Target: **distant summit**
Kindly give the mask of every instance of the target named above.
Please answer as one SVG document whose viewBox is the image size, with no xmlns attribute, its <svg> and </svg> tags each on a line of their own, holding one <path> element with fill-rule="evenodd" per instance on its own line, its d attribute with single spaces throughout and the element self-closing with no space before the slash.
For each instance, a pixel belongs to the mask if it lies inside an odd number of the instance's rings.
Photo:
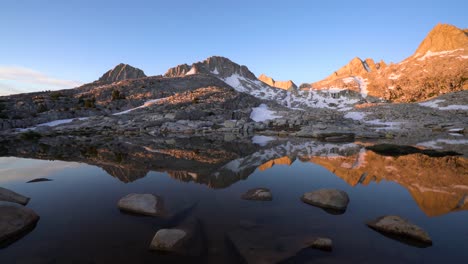
<svg viewBox="0 0 468 264">
<path fill-rule="evenodd" d="M 274 87 L 285 90 L 293 90 L 297 89 L 297 85 L 292 81 L 291 80 L 285 81 L 276 81 L 272 78 L 263 74 L 262 74 L 257 78 L 261 81 L 273 87 Z"/>
<path fill-rule="evenodd" d="M 214 75 L 221 79 L 229 77 L 235 74 L 242 77 L 249 79 L 255 80 L 257 79 L 253 73 L 245 66 L 233 62 L 229 59 L 224 57 L 218 56 L 212 56 L 202 61 L 194 63 L 190 66 L 186 64 L 182 64 L 175 67 L 171 68 L 165 73 L 164 77 L 181 77 L 186 75 L 199 74 L 209 74 Z"/>
<path fill-rule="evenodd" d="M 428 34 L 419 46 L 415 53 L 415 56 L 423 55 L 430 51 L 431 52 L 435 52 L 448 51 L 460 49 L 468 49 L 468 29 L 463 30 L 456 27 L 452 25 L 446 24 L 437 24 Z"/>
<path fill-rule="evenodd" d="M 141 69 L 135 68 L 127 64 L 120 63 L 115 67 L 107 72 L 100 78 L 99 77 L 99 81 L 104 82 L 113 82 L 125 80 L 130 79 L 134 79 L 146 77 L 144 73 Z"/>
</svg>

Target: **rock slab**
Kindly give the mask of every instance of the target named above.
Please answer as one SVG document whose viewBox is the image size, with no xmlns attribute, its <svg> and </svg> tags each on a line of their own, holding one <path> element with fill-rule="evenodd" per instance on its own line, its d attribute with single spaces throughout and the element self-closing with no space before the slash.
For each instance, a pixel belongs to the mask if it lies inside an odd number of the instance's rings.
<svg viewBox="0 0 468 264">
<path fill-rule="evenodd" d="M 397 238 L 407 239 L 410 241 L 402 241 L 410 244 L 414 244 L 410 242 L 419 242 L 421 246 L 428 246 L 432 245 L 432 240 L 427 232 L 420 227 L 398 216 L 390 215 L 386 216 L 383 216 L 371 221 L 368 221 L 366 224 L 371 228 L 382 233 L 395 236 Z"/>
<path fill-rule="evenodd" d="M 30 198 L 24 196 L 5 188 L 0 187 L 0 201 L 3 201 L 16 203 L 20 204 L 25 205 L 29 202 Z"/>
<path fill-rule="evenodd" d="M 255 188 L 248 191 L 241 196 L 241 198 L 247 200 L 266 201 L 271 201 L 272 199 L 272 194 L 270 190 L 266 188 Z"/>
<path fill-rule="evenodd" d="M 118 208 L 123 211 L 139 214 L 151 216 L 159 216 L 163 214 L 163 202 L 161 198 L 152 194 L 129 194 L 118 201 Z"/>
<path fill-rule="evenodd" d="M 332 189 L 320 189 L 315 191 L 306 193 L 302 196 L 301 200 L 308 204 L 326 209 L 330 209 L 340 211 L 345 211 L 349 202 L 349 198 L 346 192 L 340 190 Z"/>
<path fill-rule="evenodd" d="M 19 239 L 29 231 L 32 230 L 38 221 L 39 217 L 33 210 L 17 204 L 9 202 L 0 202 L 0 247 L 8 245 Z"/>
</svg>

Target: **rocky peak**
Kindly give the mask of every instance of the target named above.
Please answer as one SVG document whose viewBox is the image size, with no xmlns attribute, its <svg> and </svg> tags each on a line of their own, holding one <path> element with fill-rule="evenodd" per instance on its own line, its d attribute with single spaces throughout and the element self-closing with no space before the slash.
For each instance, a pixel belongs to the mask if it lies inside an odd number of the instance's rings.
<svg viewBox="0 0 468 264">
<path fill-rule="evenodd" d="M 131 66 L 127 64 L 120 63 L 115 67 L 107 72 L 99 78 L 99 81 L 106 82 L 113 82 L 125 80 L 130 79 L 134 79 L 146 77 L 146 76 L 142 70 Z"/>
<path fill-rule="evenodd" d="M 257 79 L 255 76 L 246 66 L 237 64 L 228 59 L 224 57 L 216 56 L 212 56 L 203 61 L 194 63 L 190 66 L 183 64 L 170 69 L 166 72 L 165 77 L 177 77 L 186 75 L 197 74 L 197 73 L 214 75 L 219 78 L 224 79 L 234 75 L 238 75 L 238 76 L 253 80 Z"/>
<path fill-rule="evenodd" d="M 187 64 L 182 64 L 175 67 L 169 69 L 164 75 L 164 77 L 181 77 L 188 73 L 191 67 Z"/>
<path fill-rule="evenodd" d="M 468 49 L 468 33 L 467 29 L 462 30 L 452 25 L 446 24 L 437 24 L 428 34 L 419 46 L 415 53 L 415 56 L 422 55 L 428 52 L 428 51 L 435 52 L 447 51 L 461 49 Z"/>
<path fill-rule="evenodd" d="M 292 89 L 293 90 L 297 89 L 297 85 L 293 82 L 291 80 L 285 81 L 276 81 L 272 78 L 263 74 L 262 74 L 257 78 L 261 81 L 273 87 L 274 87 L 286 90 Z"/>
</svg>

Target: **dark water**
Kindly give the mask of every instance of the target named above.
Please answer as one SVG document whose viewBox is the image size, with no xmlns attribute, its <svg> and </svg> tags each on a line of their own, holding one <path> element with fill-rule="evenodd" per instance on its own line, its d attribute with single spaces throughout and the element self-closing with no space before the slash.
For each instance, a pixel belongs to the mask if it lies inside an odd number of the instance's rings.
<svg viewBox="0 0 468 264">
<path fill-rule="evenodd" d="M 467 159 L 461 156 L 432 158 L 418 153 L 397 157 L 379 155 L 358 144 L 340 144 L 336 145 L 314 142 L 295 143 L 284 141 L 261 146 L 236 143 L 212 148 L 211 143 L 189 142 L 164 144 L 140 145 L 132 143 L 118 149 L 107 146 L 95 147 L 89 153 L 81 151 L 76 155 L 72 152 L 81 148 L 64 148 L 58 160 L 50 161 L 41 159 L 54 159 L 58 154 L 50 148 L 43 150 L 33 144 L 26 150 L 6 154 L 0 161 L 0 185 L 32 198 L 28 205 L 42 217 L 34 230 L 8 247 L 0 249 L 0 263 L 226 263 L 237 263 L 241 261 L 226 240 L 226 233 L 239 227 L 240 222 L 248 222 L 265 227 L 272 235 L 279 234 L 326 236 L 333 239 L 333 251 L 329 253 L 307 248 L 284 263 L 468 263 L 468 190 Z M 152 252 L 147 249 L 157 229 L 172 226 L 169 218 L 142 217 L 121 213 L 116 206 L 118 199 L 130 193 L 151 193 L 164 197 L 167 209 L 174 214 L 197 217 L 202 222 L 207 248 L 205 254 L 197 259 Z M 368 228 L 364 222 L 388 214 L 399 215 L 424 228 L 431 235 L 433 246 L 426 248 L 414 247 L 386 237 Z M 346 191 L 351 199 L 345 214 L 334 215 L 300 201 L 301 194 L 321 188 L 336 188 Z M 267 187 L 273 192 L 273 201 L 265 202 L 240 200 L 241 194 L 254 187 Z M 41 176 L 53 181 L 33 183 L 25 182 Z"/>
</svg>

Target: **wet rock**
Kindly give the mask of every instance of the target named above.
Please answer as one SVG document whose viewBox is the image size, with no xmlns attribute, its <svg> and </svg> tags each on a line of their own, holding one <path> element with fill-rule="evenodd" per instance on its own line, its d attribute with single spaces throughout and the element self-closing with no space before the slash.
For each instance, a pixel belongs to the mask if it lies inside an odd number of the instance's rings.
<svg viewBox="0 0 468 264">
<path fill-rule="evenodd" d="M 3 201 L 16 203 L 20 204 L 25 205 L 29 202 L 30 198 L 24 196 L 12 191 L 5 188 L 0 187 L 0 201 Z"/>
<path fill-rule="evenodd" d="M 12 243 L 20 238 L 33 229 L 40 217 L 32 210 L 23 206 L 14 203 L 8 202 L 0 202 L 0 247 L 4 247 Z"/>
<path fill-rule="evenodd" d="M 388 235 L 392 238 L 411 245 L 422 247 L 432 246 L 432 240 L 427 232 L 420 227 L 398 216 L 388 215 L 390 216 L 383 216 L 371 221 L 365 223 L 371 228 L 386 235 Z"/>
<path fill-rule="evenodd" d="M 34 183 L 41 182 L 52 181 L 51 179 L 43 178 L 38 178 L 31 180 L 26 183 Z"/>
<path fill-rule="evenodd" d="M 272 199 L 272 195 L 269 189 L 265 188 L 256 188 L 248 191 L 241 196 L 242 199 L 248 200 L 267 201 L 271 201 Z"/>
<path fill-rule="evenodd" d="M 180 255 L 191 256 L 200 256 L 205 250 L 205 244 L 203 238 L 203 234 L 200 222 L 198 219 L 190 218 L 176 227 L 172 228 L 161 229 L 157 231 L 150 245 L 150 250 L 169 252 Z"/>
<path fill-rule="evenodd" d="M 344 213 L 346 209 L 349 202 L 349 198 L 346 192 L 340 190 L 332 189 L 321 189 L 316 191 L 306 193 L 302 196 L 301 200 L 308 204 L 326 209 L 336 210 L 336 213 Z"/>
<path fill-rule="evenodd" d="M 237 228 L 227 233 L 226 237 L 227 241 L 241 258 L 244 263 L 279 263 L 294 256 L 302 250 L 309 247 L 308 241 L 311 241 L 306 236 L 300 235 L 283 234 L 264 227 L 259 227 L 257 228 Z"/>
<path fill-rule="evenodd" d="M 161 197 L 156 196 L 152 194 L 130 194 L 119 200 L 118 205 L 119 209 L 127 212 L 145 215 L 152 216 L 159 216 L 164 214 L 163 201 Z"/>
<path fill-rule="evenodd" d="M 329 238 L 321 237 L 317 237 L 307 242 L 311 248 L 313 248 L 326 251 L 331 251 L 332 249 L 332 240 Z"/>
</svg>

